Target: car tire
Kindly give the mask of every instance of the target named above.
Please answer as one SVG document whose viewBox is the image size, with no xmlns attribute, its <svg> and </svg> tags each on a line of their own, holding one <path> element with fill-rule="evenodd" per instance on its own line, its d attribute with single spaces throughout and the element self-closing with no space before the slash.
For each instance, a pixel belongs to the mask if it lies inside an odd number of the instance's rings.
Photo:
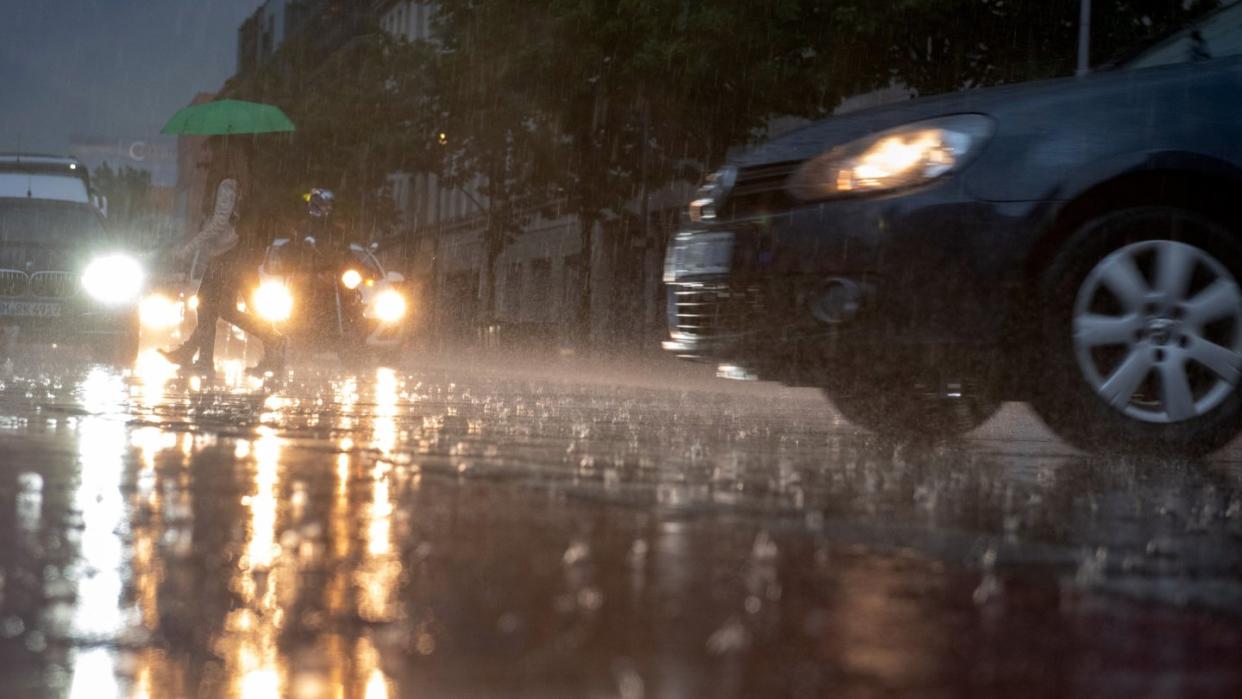
<svg viewBox="0 0 1242 699">
<path fill-rule="evenodd" d="M 1066 242 L 1041 279 L 1039 297 L 1041 311 L 1040 344 L 1044 365 L 1031 404 L 1043 420 L 1067 442 L 1089 451 L 1108 450 L 1172 456 L 1197 456 L 1219 449 L 1231 441 L 1242 427 L 1242 393 L 1238 389 L 1242 366 L 1242 248 L 1234 232 L 1195 211 L 1155 205 L 1112 212 L 1087 222 Z"/>
<path fill-rule="evenodd" d="M 999 410 L 1001 403 L 984 393 L 972 391 L 942 391 L 932 392 L 914 386 L 911 390 L 893 390 L 882 383 L 873 388 L 839 389 L 827 388 L 823 391 L 840 414 L 850 423 L 882 436 L 900 439 L 934 439 L 958 436 L 978 428 Z"/>
</svg>

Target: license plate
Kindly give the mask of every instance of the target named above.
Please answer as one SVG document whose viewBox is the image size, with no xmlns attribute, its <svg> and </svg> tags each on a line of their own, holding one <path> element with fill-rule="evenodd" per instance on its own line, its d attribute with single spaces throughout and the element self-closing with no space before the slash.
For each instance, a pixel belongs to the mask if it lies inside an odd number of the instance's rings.
<svg viewBox="0 0 1242 699">
<path fill-rule="evenodd" d="M 669 283 L 690 277 L 726 274 L 730 271 L 734 237 L 732 233 L 708 233 L 678 234 L 673 240 L 667 253 L 664 274 L 664 282 Z"/>
<path fill-rule="evenodd" d="M 0 302 L 0 316 L 56 317 L 61 316 L 61 304 L 52 302 L 1 301 Z"/>
</svg>

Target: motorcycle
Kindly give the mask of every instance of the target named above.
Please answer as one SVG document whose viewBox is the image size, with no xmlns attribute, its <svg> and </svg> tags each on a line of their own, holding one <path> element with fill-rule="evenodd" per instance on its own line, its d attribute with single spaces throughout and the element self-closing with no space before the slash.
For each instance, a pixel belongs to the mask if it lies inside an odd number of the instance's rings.
<svg viewBox="0 0 1242 699">
<path fill-rule="evenodd" d="M 396 272 L 386 272 L 371 249 L 354 244 L 336 245 L 324 244 L 311 235 L 298 240 L 277 238 L 267 250 L 260 268 L 259 281 L 250 298 L 251 309 L 290 339 L 292 351 L 334 351 L 342 361 L 362 360 L 396 352 L 408 334 L 409 303 L 403 286 L 404 278 Z"/>
</svg>

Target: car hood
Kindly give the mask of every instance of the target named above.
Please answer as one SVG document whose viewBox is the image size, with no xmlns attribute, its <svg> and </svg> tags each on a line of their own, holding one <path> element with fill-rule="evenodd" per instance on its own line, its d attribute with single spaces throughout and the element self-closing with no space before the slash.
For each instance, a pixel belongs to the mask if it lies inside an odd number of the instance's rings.
<svg viewBox="0 0 1242 699">
<path fill-rule="evenodd" d="M 74 271 L 82 269 L 91 252 L 79 246 L 74 247 L 25 242 L 0 242 L 0 269 L 21 271 L 29 273 L 45 271 Z"/>
<path fill-rule="evenodd" d="M 732 160 L 734 166 L 747 167 L 807 159 L 827 149 L 866 135 L 912 122 L 960 113 L 982 113 L 1002 119 L 1015 112 L 1032 113 L 1044 111 L 1053 114 L 1068 102 L 1076 102 L 1087 93 L 1099 98 L 1118 89 L 1130 91 L 1150 81 L 1168 80 L 1170 69 L 1156 69 L 1104 72 L 1081 77 L 1045 80 L 949 93 L 866 109 L 817 121 L 756 147 Z"/>
</svg>

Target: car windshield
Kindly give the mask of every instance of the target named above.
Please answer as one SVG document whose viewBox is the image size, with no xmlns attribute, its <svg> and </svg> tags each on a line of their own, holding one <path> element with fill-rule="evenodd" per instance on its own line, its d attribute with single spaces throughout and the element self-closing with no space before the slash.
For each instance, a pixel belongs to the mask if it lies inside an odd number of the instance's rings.
<svg viewBox="0 0 1242 699">
<path fill-rule="evenodd" d="M 64 205 L 38 201 L 14 200 L 0 200 L 0 243 L 34 243 L 54 245 L 102 238 L 105 232 L 98 216 L 94 211 L 84 206 Z"/>
<path fill-rule="evenodd" d="M 270 274 L 290 274 L 308 272 L 313 268 L 314 250 L 310 246 L 292 241 L 284 244 L 274 245 L 268 248 L 264 261 L 264 270 Z"/>
<path fill-rule="evenodd" d="M 89 203 L 89 196 L 86 183 L 82 178 L 66 175 L 37 172 L 0 171 L 0 198 L 26 198 L 55 200 L 79 203 Z"/>
<path fill-rule="evenodd" d="M 1135 69 L 1235 56 L 1242 54 L 1242 3 L 1226 7 L 1186 27 L 1181 28 L 1162 40 L 1119 62 L 1117 67 L 1123 69 Z"/>
<path fill-rule="evenodd" d="M 383 270 L 372 253 L 364 249 L 359 249 L 351 246 L 351 252 L 354 258 L 360 267 L 360 271 L 365 271 L 371 276 L 379 276 Z"/>
</svg>

